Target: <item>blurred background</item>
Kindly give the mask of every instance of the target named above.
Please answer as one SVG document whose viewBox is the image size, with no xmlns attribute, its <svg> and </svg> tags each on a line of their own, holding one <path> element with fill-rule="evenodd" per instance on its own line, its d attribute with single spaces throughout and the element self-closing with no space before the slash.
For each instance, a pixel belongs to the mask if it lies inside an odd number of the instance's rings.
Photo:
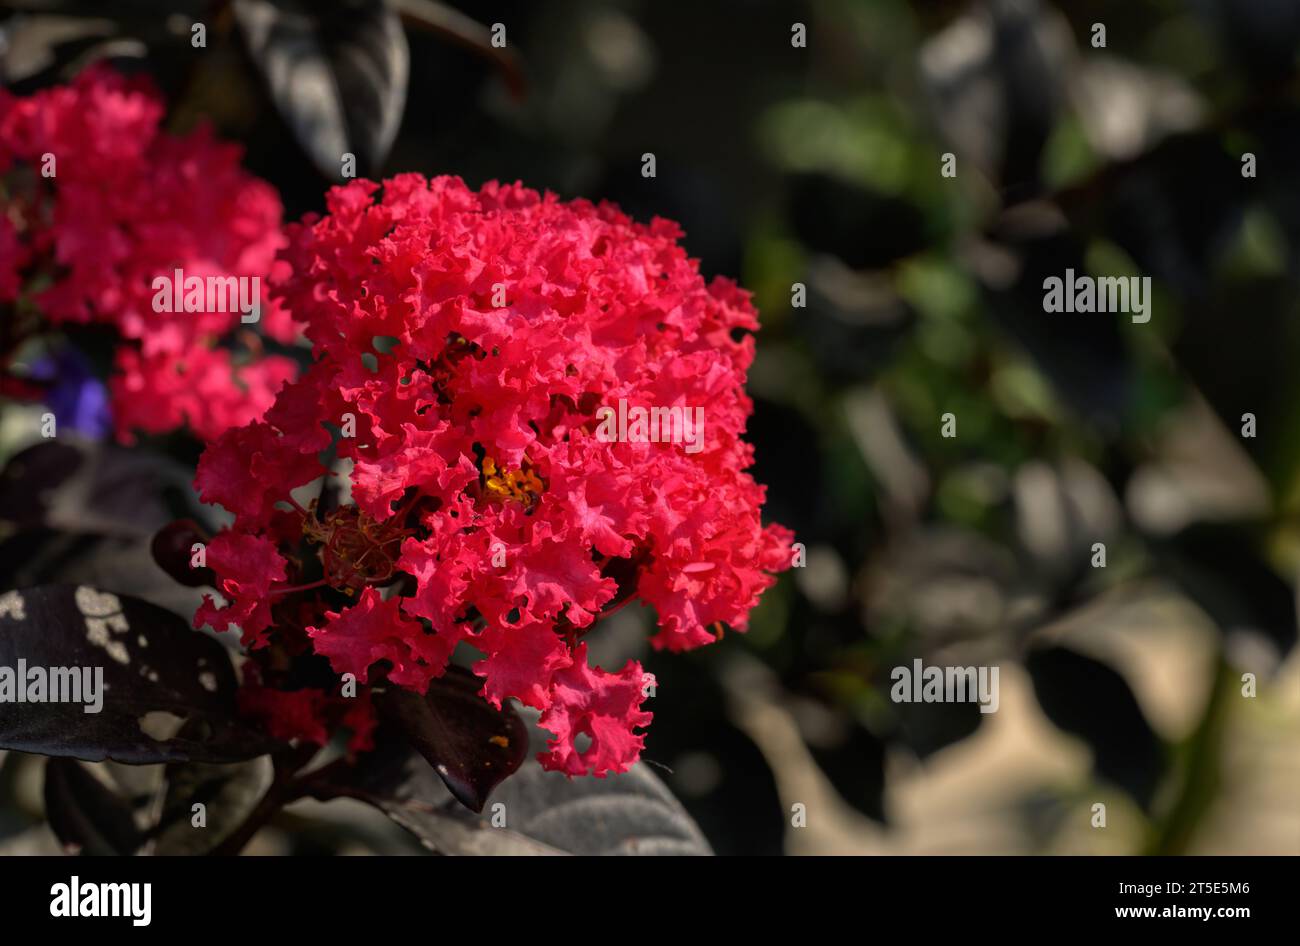
<svg viewBox="0 0 1300 946">
<path fill-rule="evenodd" d="M 457 173 L 473 187 L 494 178 L 618 204 L 638 219 L 675 218 L 704 274 L 733 276 L 754 293 L 763 326 L 750 379 L 757 480 L 768 485 L 767 518 L 794 528 L 808 559 L 765 595 L 748 632 L 686 656 L 648 653 L 650 614 L 626 608 L 589 637 L 596 663 L 641 659 L 660 681 L 645 755 L 720 853 L 1300 854 L 1300 691 L 1295 582 L 1300 550 L 1300 116 L 1300 6 L 1289 0 L 993 0 L 965 2 L 713 0 L 689 5 L 605 0 L 268 4 L 307 17 L 345 78 L 350 56 L 386 63 L 404 98 L 344 97 L 338 128 L 303 111 L 304 83 L 279 84 L 269 62 L 307 57 L 300 47 L 260 48 L 239 2 L 0 3 L 0 67 L 15 90 L 42 88 L 96 57 L 155 76 L 178 131 L 204 119 L 247 148 L 247 166 L 280 189 L 289 219 L 320 207 L 338 159 L 332 129 L 354 145 L 363 175 Z M 367 809 L 305 804 L 261 842 L 265 851 L 396 850 L 404 843 L 377 829 Z M 893 704 L 889 671 L 913 662 L 1000 666 L 1000 710 L 983 716 L 973 704 Z M 1152 277 L 1152 318 L 1043 312 L 1043 279 L 1066 272 Z M 0 772 L 0 846 L 38 850 L 39 777 L 11 759 Z M 145 444 L 184 467 L 197 449 L 175 439 Z M 0 568 L 32 567 L 29 554 L 0 547 Z M 208 22 L 207 49 L 191 48 L 190 25 Z M 108 566 L 77 553 L 78 578 Z M 1255 674 L 1258 695 L 1243 696 L 1242 674 Z M 955 415 L 957 436 L 941 436 L 943 414 Z M 504 25 L 505 48 L 490 44 L 492 23 Z M 1092 827 L 1095 804 L 1106 805 L 1106 828 Z M 643 154 L 655 154 L 656 176 L 642 176 Z M 944 153 L 955 156 L 955 177 L 941 176 Z M 1094 543 L 1105 543 L 1105 567 L 1094 567 Z"/>
</svg>

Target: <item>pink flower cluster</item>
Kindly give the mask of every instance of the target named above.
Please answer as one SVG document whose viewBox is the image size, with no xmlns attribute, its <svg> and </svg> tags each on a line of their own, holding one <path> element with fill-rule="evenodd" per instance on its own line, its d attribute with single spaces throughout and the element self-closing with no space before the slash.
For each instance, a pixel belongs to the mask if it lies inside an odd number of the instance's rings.
<svg viewBox="0 0 1300 946">
<path fill-rule="evenodd" d="M 269 277 L 283 239 L 280 201 L 273 187 L 241 170 L 239 148 L 215 141 L 205 128 L 180 138 L 160 130 L 164 104 L 150 86 L 101 68 L 90 68 L 71 83 L 19 98 L 0 88 L 0 304 L 15 302 L 26 287 L 38 314 L 49 324 L 105 323 L 129 342 L 118 347 L 110 387 L 117 434 L 128 441 L 133 430 L 161 433 L 185 426 L 204 439 L 260 417 L 281 385 L 297 373 L 292 358 L 256 356 L 239 361 L 216 342 L 239 326 L 239 312 L 156 313 L 152 281 L 180 269 L 188 276 Z M 293 341 L 297 331 L 286 310 L 264 304 L 260 331 L 281 342 Z"/>
<path fill-rule="evenodd" d="M 463 641 L 484 654 L 473 668 L 494 705 L 510 697 L 542 711 L 541 725 L 555 735 L 542 762 L 570 774 L 621 772 L 638 758 L 651 715 L 642 707 L 654 679 L 633 661 L 615 673 L 589 666 L 584 636 L 599 617 L 638 598 L 659 615 L 655 646 L 681 652 L 715 641 L 724 626 L 744 631 L 750 610 L 790 560 L 791 533 L 759 522 L 764 490 L 746 473 L 753 451 L 741 438 L 752 405 L 741 389 L 753 356 L 756 315 L 747 294 L 725 278 L 706 283 L 678 242 L 681 230 L 666 219 L 638 225 L 615 208 L 492 182 L 475 192 L 457 178 L 408 174 L 378 184 L 358 180 L 328 193 L 328 214 L 288 227 L 290 275 L 274 291 L 305 326 L 316 360 L 304 377 L 282 389 L 263 421 L 230 430 L 207 448 L 195 479 L 203 498 L 235 513 L 234 527 L 211 541 L 207 556 L 227 605 L 207 600 L 194 621 L 221 629 L 236 623 L 253 649 L 299 632 L 336 670 L 373 684 L 380 660 L 388 683 L 423 692 Z M 703 407 L 707 420 L 702 451 L 667 442 L 608 442 L 596 436 L 598 409 L 621 401 L 639 407 Z M 289 494 L 327 472 L 320 458 L 332 443 L 351 467 L 349 503 L 328 511 Z"/>
</svg>

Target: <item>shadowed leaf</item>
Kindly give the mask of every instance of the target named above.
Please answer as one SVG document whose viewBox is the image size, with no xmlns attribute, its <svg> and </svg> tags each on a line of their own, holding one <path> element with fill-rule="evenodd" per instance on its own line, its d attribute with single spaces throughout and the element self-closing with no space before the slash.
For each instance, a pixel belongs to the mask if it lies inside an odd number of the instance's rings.
<svg viewBox="0 0 1300 946">
<path fill-rule="evenodd" d="M 77 761 L 66 758 L 51 758 L 46 761 L 43 795 L 46 814 L 50 827 L 65 846 L 78 849 L 86 855 L 116 855 L 132 853 L 140 844 L 140 833 L 134 821 L 130 805 Z"/>
<path fill-rule="evenodd" d="M 269 757 L 263 756 L 246 762 L 224 765 L 190 762 L 169 764 L 166 771 L 167 787 L 153 853 L 160 855 L 197 855 L 209 853 L 251 813 L 270 785 L 272 778 L 272 765 Z M 194 804 L 204 804 L 206 825 L 200 827 L 193 824 Z"/>
<path fill-rule="evenodd" d="M 477 816 L 456 803 L 449 792 L 422 760 L 395 740 L 389 740 L 330 785 L 319 786 L 317 798 L 352 797 L 377 806 L 435 853 L 450 855 L 663 854 L 712 854 L 703 834 L 660 780 L 641 762 L 624 774 L 602 778 L 573 778 L 543 770 L 533 758 L 490 794 L 485 812 Z M 532 749 L 540 751 L 545 744 L 545 732 L 529 726 Z"/>
</svg>

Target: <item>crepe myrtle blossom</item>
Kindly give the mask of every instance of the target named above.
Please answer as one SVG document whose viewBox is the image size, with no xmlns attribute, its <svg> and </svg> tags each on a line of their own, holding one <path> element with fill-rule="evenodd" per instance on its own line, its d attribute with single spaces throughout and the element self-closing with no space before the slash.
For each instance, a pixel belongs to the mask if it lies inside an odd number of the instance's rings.
<svg viewBox="0 0 1300 946">
<path fill-rule="evenodd" d="M 261 355 L 260 341 L 245 328 L 242 334 L 250 353 L 239 357 L 219 342 L 239 327 L 239 311 L 158 312 L 154 281 L 179 269 L 202 277 L 269 277 L 283 241 L 280 200 L 273 187 L 241 170 L 239 147 L 216 141 L 205 127 L 180 137 L 161 131 L 164 103 L 146 80 L 127 78 L 101 66 L 82 71 L 72 82 L 19 98 L 0 88 L 0 305 L 37 313 L 40 326 L 110 325 L 120 338 L 108 389 L 117 437 L 130 441 L 133 431 L 161 433 L 187 426 L 203 440 L 260 417 L 282 383 L 297 374 L 293 359 Z M 268 337 L 287 344 L 298 332 L 285 309 L 263 304 L 260 330 Z"/>
<path fill-rule="evenodd" d="M 239 628 L 253 650 L 304 636 L 338 673 L 424 692 L 462 642 L 478 649 L 483 698 L 498 706 L 509 697 L 542 711 L 541 726 L 554 734 L 541 763 L 570 775 L 624 771 L 638 758 L 651 713 L 642 708 L 654 679 L 634 660 L 613 672 L 589 665 L 584 637 L 600 617 L 637 598 L 658 612 L 655 647 L 682 652 L 717 640 L 725 626 L 744 631 L 749 612 L 790 561 L 791 532 L 759 521 L 765 490 L 746 473 L 753 449 L 740 438 L 753 406 L 741 388 L 753 356 L 757 318 L 747 293 L 725 278 L 705 283 L 670 220 L 635 223 L 616 208 L 491 182 L 474 192 L 457 178 L 406 174 L 378 184 L 360 179 L 329 191 L 326 214 L 289 227 L 288 274 L 272 293 L 305 324 L 316 357 L 311 369 L 280 392 L 263 420 L 229 430 L 206 448 L 194 481 L 204 500 L 226 506 L 235 523 L 211 542 L 206 555 L 226 604 L 207 598 L 194 624 Z M 703 407 L 709 416 L 701 450 L 643 440 L 609 442 L 596 436 L 598 409 L 619 404 Z M 297 502 L 290 492 L 327 472 L 322 460 L 335 437 L 337 454 L 351 464 L 351 503 L 331 508 Z"/>
</svg>

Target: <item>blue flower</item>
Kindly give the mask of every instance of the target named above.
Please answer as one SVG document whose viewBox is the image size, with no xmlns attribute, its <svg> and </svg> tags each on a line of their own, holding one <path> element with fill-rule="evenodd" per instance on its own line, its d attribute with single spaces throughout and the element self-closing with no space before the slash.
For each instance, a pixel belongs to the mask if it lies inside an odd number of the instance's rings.
<svg viewBox="0 0 1300 946">
<path fill-rule="evenodd" d="M 95 440 L 105 439 L 111 430 L 112 423 L 106 388 L 95 376 L 90 361 L 75 348 L 65 346 L 55 353 L 43 355 L 33 363 L 29 376 L 32 380 L 47 385 L 43 400 L 55 416 L 61 429 L 71 429 Z"/>
</svg>

